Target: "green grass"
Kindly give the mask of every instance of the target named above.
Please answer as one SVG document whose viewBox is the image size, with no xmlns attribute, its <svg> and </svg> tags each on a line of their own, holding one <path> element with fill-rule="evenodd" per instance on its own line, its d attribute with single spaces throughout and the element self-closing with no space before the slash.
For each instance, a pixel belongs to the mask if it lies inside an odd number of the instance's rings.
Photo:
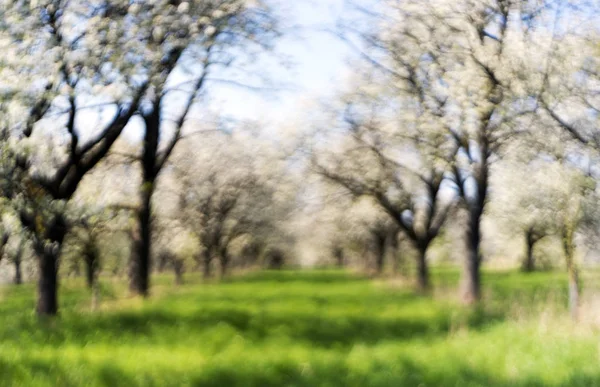
<svg viewBox="0 0 600 387">
<path fill-rule="evenodd" d="M 218 284 L 193 283 L 179 288 L 172 287 L 166 277 L 156 278 L 153 297 L 148 301 L 126 298 L 123 283 L 104 284 L 102 310 L 89 312 L 89 294 L 78 282 L 65 283 L 61 289 L 61 317 L 55 320 L 39 321 L 33 314 L 34 286 L 4 287 L 0 302 L 0 386 L 407 386 L 585 386 L 600 385 L 599 334 L 587 325 L 576 326 L 565 317 L 565 275 L 561 273 L 538 273 L 527 276 L 513 272 L 485 273 L 487 307 L 472 311 L 459 306 L 452 300 L 458 278 L 455 270 L 437 270 L 433 278 L 442 295 L 435 298 L 417 297 L 408 288 L 393 286 L 385 281 L 372 281 L 343 272 L 323 270 L 254 273 Z"/>
</svg>

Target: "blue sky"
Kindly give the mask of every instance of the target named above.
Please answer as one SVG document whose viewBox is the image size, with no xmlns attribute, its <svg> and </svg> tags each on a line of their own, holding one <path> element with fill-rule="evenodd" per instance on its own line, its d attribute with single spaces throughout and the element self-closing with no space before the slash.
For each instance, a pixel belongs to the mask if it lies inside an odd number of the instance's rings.
<svg viewBox="0 0 600 387">
<path fill-rule="evenodd" d="M 329 94 L 347 70 L 346 61 L 351 52 L 344 43 L 325 30 L 334 29 L 338 18 L 344 9 L 344 0 L 302 0 L 296 1 L 278 0 L 280 11 L 285 18 L 284 22 L 285 26 L 296 26 L 279 40 L 276 50 L 253 70 L 268 76 L 277 84 L 282 86 L 284 90 L 259 92 L 246 90 L 238 87 L 216 84 L 211 95 L 211 106 L 222 113 L 236 118 L 276 122 L 291 114 L 297 109 L 300 102 L 305 99 Z M 287 67 L 275 63 L 274 58 L 282 55 L 290 60 L 291 66 Z"/>
</svg>

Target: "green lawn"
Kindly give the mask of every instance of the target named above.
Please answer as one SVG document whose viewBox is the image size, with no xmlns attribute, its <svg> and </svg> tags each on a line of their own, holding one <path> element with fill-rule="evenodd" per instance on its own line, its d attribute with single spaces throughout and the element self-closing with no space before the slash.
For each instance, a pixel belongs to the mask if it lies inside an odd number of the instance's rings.
<svg viewBox="0 0 600 387">
<path fill-rule="evenodd" d="M 179 288 L 171 287 L 169 278 L 158 278 L 149 301 L 121 297 L 125 292 L 122 284 L 104 285 L 102 310 L 90 313 L 88 292 L 75 282 L 65 283 L 61 289 L 62 317 L 49 321 L 38 321 L 33 314 L 34 286 L 2 288 L 0 304 L 0 385 L 37 386 L 404 386 L 498 386 L 503 385 L 600 386 L 599 336 L 590 324 L 573 325 L 565 316 L 565 276 L 561 273 L 538 273 L 528 276 L 517 273 L 486 273 L 485 278 L 487 308 L 469 312 L 455 304 L 457 273 L 451 270 L 437 270 L 433 278 L 438 288 L 435 299 L 416 296 L 407 288 L 383 281 L 371 281 L 345 272 L 323 271 L 254 273 L 219 284 L 193 283 Z"/>
</svg>

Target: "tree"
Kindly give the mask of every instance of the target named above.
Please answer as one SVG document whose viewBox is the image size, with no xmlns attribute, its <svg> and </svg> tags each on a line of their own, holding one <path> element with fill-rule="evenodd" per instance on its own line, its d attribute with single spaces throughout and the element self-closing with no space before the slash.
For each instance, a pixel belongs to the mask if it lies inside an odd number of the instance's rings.
<svg viewBox="0 0 600 387">
<path fill-rule="evenodd" d="M 597 239 L 599 227 L 597 210 L 599 197 L 596 182 L 593 176 L 588 173 L 583 173 L 579 167 L 562 162 L 562 165 L 556 164 L 546 169 L 542 180 L 537 180 L 540 185 L 544 184 L 552 189 L 548 191 L 548 200 L 552 203 L 554 210 L 551 216 L 556 223 L 563 251 L 568 278 L 569 298 L 569 306 L 572 318 L 577 320 L 578 314 L 581 287 L 576 259 L 577 236 L 594 244 Z"/>
<path fill-rule="evenodd" d="M 456 1 L 438 0 L 424 4 L 420 1 L 385 2 L 381 8 L 369 14 L 377 20 L 378 30 L 358 33 L 364 47 L 363 56 L 390 79 L 389 84 L 395 87 L 398 94 L 407 93 L 412 96 L 414 121 L 427 124 L 426 132 L 438 132 L 453 149 L 452 179 L 467 217 L 465 234 L 467 250 L 462 290 L 464 302 L 476 303 L 481 297 L 480 269 L 483 259 L 481 251 L 481 224 L 488 201 L 491 167 L 492 163 L 501 157 L 504 146 L 536 117 L 535 96 L 542 90 L 543 80 L 535 75 L 539 68 L 539 54 L 544 54 L 543 48 L 548 36 L 546 26 L 548 16 L 553 14 L 556 4 L 541 2 L 492 0 L 486 1 Z"/>
<path fill-rule="evenodd" d="M 553 188 L 544 183 L 549 161 L 540 157 L 541 148 L 537 148 L 535 157 L 525 162 L 521 162 L 507 159 L 503 160 L 502 167 L 498 166 L 493 184 L 499 188 L 494 191 L 493 199 L 489 206 L 490 216 L 496 220 L 503 234 L 510 238 L 522 238 L 525 248 L 521 268 L 524 272 L 532 272 L 536 270 L 535 248 L 538 243 L 556 233 L 558 229 L 558 223 L 555 216 L 556 207 L 554 201 Z M 530 141 L 525 141 L 524 144 L 531 145 Z"/>
<path fill-rule="evenodd" d="M 263 3 L 240 0 L 215 1 L 211 0 L 165 1 L 156 4 L 137 4 L 134 18 L 139 30 L 147 39 L 139 42 L 139 60 L 146 62 L 145 67 L 152 76 L 149 83 L 149 94 L 140 107 L 144 131 L 143 148 L 141 157 L 142 181 L 139 192 L 140 206 L 137 215 L 139 229 L 135 235 L 140 238 L 134 243 L 136 252 L 132 257 L 130 277 L 130 290 L 146 297 L 149 291 L 150 262 L 152 243 L 152 198 L 158 177 L 182 135 L 183 128 L 189 119 L 190 112 L 207 85 L 210 71 L 217 67 L 229 67 L 243 55 L 251 55 L 254 48 L 267 46 L 274 35 L 274 20 Z M 172 132 L 170 139 L 160 142 L 168 131 Z M 182 104 L 180 109 L 173 108 L 174 103 Z M 155 54 L 148 58 L 147 51 Z"/>
<path fill-rule="evenodd" d="M 13 191 L 10 198 L 17 207 L 22 224 L 32 234 L 34 250 L 38 258 L 39 272 L 37 311 L 39 315 L 55 315 L 58 310 L 58 263 L 67 228 L 65 212 L 83 177 L 104 158 L 137 109 L 137 105 L 146 92 L 148 83 L 141 68 L 125 59 L 133 36 L 126 10 L 121 1 L 77 1 L 45 0 L 37 2 L 22 2 L 4 1 L 0 11 L 0 38 L 5 52 L 9 52 L 3 74 L 3 83 L 10 92 L 11 108 L 4 118 L 5 131 L 14 139 L 15 163 L 23 173 L 18 191 Z M 105 107 L 95 109 L 99 114 L 95 130 L 83 130 L 81 121 L 95 117 L 88 114 L 90 107 L 99 104 Z M 109 93 L 121 88 L 120 93 Z"/>
<path fill-rule="evenodd" d="M 261 140 L 241 129 L 231 134 L 214 133 L 205 137 L 201 143 L 191 139 L 184 143 L 173 164 L 176 180 L 180 186 L 179 194 L 179 218 L 186 227 L 197 235 L 199 244 L 202 248 L 202 262 L 205 277 L 210 277 L 213 259 L 218 259 L 222 277 L 226 275 L 233 259 L 232 249 L 236 243 L 243 244 L 244 239 L 272 246 L 275 240 L 285 234 L 281 224 L 289 211 L 288 194 L 283 178 L 282 163 L 277 154 L 272 154 Z M 196 149 L 195 154 L 189 149 Z"/>
<path fill-rule="evenodd" d="M 347 97 L 350 102 L 343 114 L 341 138 L 333 138 L 342 145 L 336 149 L 313 149 L 312 165 L 314 172 L 331 182 L 343 187 L 356 197 L 369 196 L 389 215 L 418 251 L 417 262 L 417 285 L 420 291 L 427 291 L 430 286 L 427 258 L 427 251 L 433 241 L 438 235 L 452 207 L 451 200 L 444 199 L 442 185 L 447 166 L 444 161 L 444 147 L 438 145 L 436 137 L 423 137 L 419 131 L 420 127 L 404 122 L 403 111 L 389 110 L 390 102 L 378 100 L 365 93 L 360 93 L 356 96 Z"/>
</svg>

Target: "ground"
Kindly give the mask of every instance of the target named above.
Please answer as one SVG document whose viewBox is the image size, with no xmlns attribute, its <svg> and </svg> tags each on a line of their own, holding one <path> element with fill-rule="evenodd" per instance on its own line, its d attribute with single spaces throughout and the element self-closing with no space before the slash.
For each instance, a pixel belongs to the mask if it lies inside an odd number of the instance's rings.
<svg viewBox="0 0 600 387">
<path fill-rule="evenodd" d="M 340 270 L 262 272 L 236 277 L 223 283 L 201 284 L 194 273 L 187 277 L 189 285 L 174 287 L 166 276 L 155 279 L 152 298 L 147 301 L 125 297 L 125 284 L 103 280 L 102 310 L 91 312 L 89 292 L 77 281 L 66 281 L 61 290 L 61 317 L 41 322 L 33 314 L 34 286 L 4 286 L 0 303 L 0 385 L 5 386 L 403 386 L 543 386 L 600 386 L 599 335 L 590 321 L 573 324 L 566 314 L 566 276 L 562 273 L 538 273 L 527 275 L 514 272 L 495 272 L 484 275 L 486 306 L 475 310 L 464 309 L 455 302 L 457 275 L 453 270 L 436 270 L 433 280 L 438 289 L 433 297 L 416 296 L 407 286 L 388 280 L 372 280 Z"/>
</svg>

